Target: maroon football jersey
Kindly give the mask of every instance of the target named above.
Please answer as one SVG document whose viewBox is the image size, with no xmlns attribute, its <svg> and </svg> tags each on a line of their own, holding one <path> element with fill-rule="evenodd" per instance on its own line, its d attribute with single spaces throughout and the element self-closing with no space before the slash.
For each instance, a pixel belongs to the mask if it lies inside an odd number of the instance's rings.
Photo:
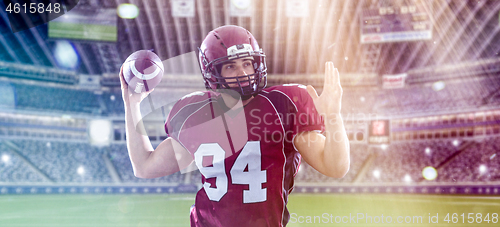
<svg viewBox="0 0 500 227">
<path fill-rule="evenodd" d="M 296 134 L 304 131 L 323 130 L 323 122 L 304 86 L 300 85 L 284 85 L 266 88 L 243 107 L 240 103 L 230 109 L 226 106 L 220 94 L 211 91 L 194 93 L 183 98 L 176 103 L 169 114 L 165 127 L 167 134 L 185 147 L 193 157 L 202 177 L 201 181 L 203 186 L 196 195 L 195 204 L 191 210 L 191 226 L 285 226 L 289 219 L 289 213 L 286 207 L 288 196 L 293 189 L 294 179 L 300 164 L 300 156 L 293 144 L 293 139 Z"/>
</svg>

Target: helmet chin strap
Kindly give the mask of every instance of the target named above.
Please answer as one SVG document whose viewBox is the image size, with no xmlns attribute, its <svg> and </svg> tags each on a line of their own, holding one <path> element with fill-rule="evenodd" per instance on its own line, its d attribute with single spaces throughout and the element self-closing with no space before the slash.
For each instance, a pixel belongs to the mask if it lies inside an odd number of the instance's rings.
<svg viewBox="0 0 500 227">
<path fill-rule="evenodd" d="M 242 100 L 246 100 L 257 95 L 259 93 L 252 92 L 251 94 L 247 95 L 242 95 Z M 257 90 L 257 86 L 256 88 L 257 84 L 255 83 L 252 84 L 246 87 L 253 87 L 253 89 L 251 90 L 255 91 Z"/>
<path fill-rule="evenodd" d="M 230 87 L 226 84 L 221 84 L 223 85 L 219 85 L 218 89 L 216 89 L 217 92 L 226 94 L 232 97 L 233 98 L 239 100 L 237 99 L 245 100 L 249 99 L 253 97 L 258 94 L 250 94 L 244 95 L 241 87 L 237 87 L 233 88 Z M 251 86 L 246 86 L 249 87 Z"/>
<path fill-rule="evenodd" d="M 252 95 L 247 95 L 241 96 L 242 101 L 243 100 L 247 100 L 255 96 L 256 94 Z"/>
</svg>

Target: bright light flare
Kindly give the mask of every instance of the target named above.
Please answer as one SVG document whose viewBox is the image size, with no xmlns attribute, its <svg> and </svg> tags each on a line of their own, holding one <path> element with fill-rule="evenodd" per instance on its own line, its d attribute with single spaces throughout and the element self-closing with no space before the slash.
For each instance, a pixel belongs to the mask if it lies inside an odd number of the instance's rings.
<svg viewBox="0 0 500 227">
<path fill-rule="evenodd" d="M 139 14 L 139 9 L 136 5 L 128 3 L 123 3 L 118 6 L 117 11 L 118 16 L 124 19 L 132 19 L 136 18 Z"/>
<path fill-rule="evenodd" d="M 7 163 L 9 162 L 11 158 L 10 155 L 6 154 L 2 154 L 1 158 L 2 162 Z"/>
<path fill-rule="evenodd" d="M 487 167 L 484 165 L 480 165 L 479 167 L 479 171 L 482 175 L 483 174 L 487 172 Z"/>
<path fill-rule="evenodd" d="M 404 177 L 404 181 L 408 183 L 412 181 L 412 179 L 410 175 L 408 174 L 407 173 Z"/>
<path fill-rule="evenodd" d="M 60 40 L 62 41 L 57 41 L 54 52 L 54 56 L 58 65 L 64 68 L 71 69 L 75 69 L 78 64 L 79 59 L 75 49 L 74 50 L 73 45 L 69 42 L 65 40 Z"/>
<path fill-rule="evenodd" d="M 84 175 L 85 173 L 85 168 L 83 166 L 79 166 L 77 169 L 77 173 L 80 175 Z"/>
<path fill-rule="evenodd" d="M 107 145 L 110 142 L 111 138 L 112 126 L 110 121 L 108 120 L 96 119 L 98 120 L 94 120 L 90 121 L 89 128 L 89 135 L 91 140 L 91 144 L 99 146 Z"/>
<path fill-rule="evenodd" d="M 439 91 L 444 89 L 445 87 L 445 82 L 441 81 L 436 81 L 438 82 L 433 83 L 432 88 L 435 91 Z"/>
<path fill-rule="evenodd" d="M 436 169 L 434 167 L 430 166 L 427 167 L 426 167 L 422 170 L 422 174 L 424 178 L 425 179 L 430 181 L 436 179 L 438 174 Z"/>
</svg>

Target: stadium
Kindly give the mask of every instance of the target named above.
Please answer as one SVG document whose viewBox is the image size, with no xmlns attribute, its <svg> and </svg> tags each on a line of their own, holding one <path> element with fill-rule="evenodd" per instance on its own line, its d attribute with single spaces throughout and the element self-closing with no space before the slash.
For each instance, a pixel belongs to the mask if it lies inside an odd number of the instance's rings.
<svg viewBox="0 0 500 227">
<path fill-rule="evenodd" d="M 492 0 L 286 0 L 129 0 L 37 1 L 46 4 L 61 3 L 64 14 L 50 21 L 44 16 L 7 10 L 9 4 L 23 1 L 0 1 L 4 10 L 0 14 L 0 226 L 189 226 L 189 210 L 201 185 L 199 172 L 192 167 L 162 178 L 144 179 L 135 177 L 127 150 L 125 130 L 124 107 L 118 74 L 125 59 L 136 50 L 152 50 L 162 59 L 165 70 L 161 83 L 140 106 L 147 134 L 155 147 L 167 137 L 164 127 L 165 118 L 175 102 L 186 94 L 205 89 L 197 57 L 197 48 L 210 30 L 222 25 L 232 24 L 245 27 L 256 37 L 267 56 L 268 86 L 292 83 L 311 84 L 321 93 L 325 61 L 332 61 L 339 72 L 343 90 L 342 115 L 350 143 L 351 166 L 347 175 L 339 179 L 326 177 L 302 161 L 288 205 L 291 215 L 289 226 L 496 226 L 498 222 L 500 185 L 500 118 L 500 1 Z"/>
</svg>

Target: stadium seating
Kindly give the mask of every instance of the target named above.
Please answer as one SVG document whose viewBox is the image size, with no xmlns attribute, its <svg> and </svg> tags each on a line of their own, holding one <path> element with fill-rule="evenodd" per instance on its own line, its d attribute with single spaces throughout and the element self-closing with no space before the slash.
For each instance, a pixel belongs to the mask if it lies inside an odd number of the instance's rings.
<svg viewBox="0 0 500 227">
<path fill-rule="evenodd" d="M 123 183 L 184 183 L 184 179 L 185 175 L 178 172 L 168 176 L 158 178 L 148 179 L 143 179 L 135 177 L 132 168 L 127 148 L 125 144 L 114 144 L 110 146 L 109 155 L 110 159 L 115 167 L 120 176 Z"/>
<path fill-rule="evenodd" d="M 457 147 L 452 145 L 452 141 L 438 140 L 432 140 L 430 141 L 416 141 L 396 143 L 389 145 L 386 150 L 379 149 L 375 151 L 376 157 L 363 179 L 366 182 L 406 182 L 404 178 L 408 175 L 407 182 L 418 182 L 423 181 L 422 174 L 423 167 L 431 166 L 435 167 L 443 162 L 449 157 L 459 150 Z M 374 174 L 374 171 L 378 171 L 381 175 Z"/>
<path fill-rule="evenodd" d="M 9 147 L 4 144 L 0 142 L 0 155 L 2 156 L 2 160 L 0 162 L 0 182 L 5 183 L 22 183 L 26 182 L 33 183 L 38 183 L 49 182 L 44 179 L 30 168 L 25 162 L 11 151 Z"/>
<path fill-rule="evenodd" d="M 346 176 L 340 179 L 327 177 L 313 169 L 310 165 L 303 161 L 299 172 L 296 177 L 296 182 L 300 184 L 317 183 L 333 184 L 338 183 L 373 183 L 377 184 L 394 183 L 421 183 L 426 181 L 422 176 L 422 169 L 427 166 L 433 166 L 438 170 L 438 176 L 434 182 L 451 183 L 500 182 L 500 165 L 496 153 L 500 148 L 500 137 L 490 137 L 481 142 L 468 141 L 456 146 L 451 139 L 439 139 L 415 141 L 401 141 L 390 145 L 385 149 L 370 147 L 366 144 L 355 143 L 351 145 L 351 164 L 350 169 Z M 16 182 L 41 183 L 45 182 L 66 183 L 113 183 L 112 178 L 106 166 L 103 155 L 107 155 L 119 176 L 121 183 L 132 184 L 176 184 L 180 183 L 199 184 L 200 180 L 199 171 L 196 170 L 188 174 L 179 172 L 165 177 L 150 179 L 141 179 L 134 176 L 127 150 L 126 145 L 122 143 L 113 144 L 108 147 L 99 148 L 93 147 L 86 143 L 75 142 L 45 141 L 23 139 L 10 141 L 18 148 L 17 153 L 12 148 L 0 142 L 0 155 L 8 155 L 8 160 L 0 162 L 0 183 Z M 83 173 L 77 173 L 80 165 L 83 169 Z M 31 166 L 41 171 L 35 171 Z M 40 175 L 44 174 L 46 178 Z"/>
<path fill-rule="evenodd" d="M 112 145 L 108 148 L 101 148 L 93 147 L 86 143 L 71 142 L 26 140 L 11 140 L 19 148 L 18 152 L 29 162 L 50 180 L 56 183 L 111 183 L 112 179 L 103 159 L 103 155 L 107 155 L 118 173 L 121 183 L 185 183 L 185 175 L 179 172 L 169 176 L 151 179 L 141 179 L 134 176 L 131 164 L 125 144 L 116 144 Z M 0 182 L 44 182 L 43 177 L 26 167 L 27 163 L 13 155 L 8 155 L 11 157 L 8 164 L 4 163 L 0 166 L 2 173 Z M 12 149 L 2 145 L 1 150 L 6 152 Z M 78 167 L 82 167 L 82 173 L 78 173 Z"/>
<path fill-rule="evenodd" d="M 411 85 L 404 88 L 387 90 L 373 93 L 377 96 L 373 111 L 385 114 L 389 116 L 422 113 L 427 113 L 453 111 L 460 109 L 464 111 L 469 110 L 473 110 L 480 106 L 494 105 L 494 103 L 489 103 L 485 101 L 489 96 L 500 88 L 499 84 L 489 77 L 479 77 L 461 81 L 446 81 L 444 88 L 440 89 L 433 88 L 432 85 L 418 84 L 420 85 Z"/>
<path fill-rule="evenodd" d="M 411 142 L 404 142 L 390 145 L 387 149 L 378 151 L 377 157 L 364 178 L 364 182 L 397 182 L 401 183 L 420 182 L 426 182 L 422 175 L 422 171 L 424 167 L 431 166 L 437 169 L 438 174 L 435 182 L 447 183 L 496 182 L 500 179 L 499 163 L 496 159 L 496 152 L 500 147 L 498 143 L 500 140 L 497 136 L 496 138 L 490 138 L 480 143 L 472 142 L 464 146 L 457 146 L 453 145 L 451 140 L 435 140 Z M 373 174 L 376 169 L 380 173 L 378 177 Z M 408 174 L 409 178 L 404 179 Z M 481 164 L 483 169 L 481 173 Z"/>
<path fill-rule="evenodd" d="M 103 150 L 92 147 L 87 143 L 66 142 L 26 140 L 15 140 L 11 141 L 19 148 L 19 154 L 23 156 L 26 160 L 30 162 L 51 180 L 60 183 L 80 183 L 84 182 L 101 183 L 111 182 L 111 178 L 105 166 L 102 156 Z M 78 171 L 80 167 L 82 172 L 79 175 Z"/>
<path fill-rule="evenodd" d="M 483 142 L 469 142 L 468 146 L 454 146 L 451 139 L 423 139 L 415 141 L 402 139 L 394 142 L 385 149 L 375 148 L 367 144 L 351 143 L 351 166 L 347 175 L 340 179 L 329 178 L 319 173 L 303 161 L 301 169 L 296 178 L 297 183 L 379 183 L 393 183 L 426 182 L 422 177 L 422 169 L 427 166 L 434 166 L 438 171 L 438 176 L 435 182 L 449 183 L 456 182 L 498 182 L 500 178 L 500 166 L 495 153 L 500 149 L 500 138 L 490 135 Z M 109 157 L 122 183 L 141 184 L 190 183 L 198 184 L 200 180 L 199 171 L 193 171 L 189 175 L 178 173 L 165 177 L 153 179 L 140 179 L 134 176 L 125 144 L 121 141 L 117 141 L 108 147 L 100 148 L 93 147 L 81 138 L 63 143 L 62 137 L 57 140 L 50 141 L 52 137 L 35 137 L 44 141 L 34 139 L 27 135 L 14 135 L 20 138 L 11 140 L 19 148 L 18 155 L 0 142 L 0 152 L 9 153 L 9 163 L 0 162 L 0 182 L 43 182 L 50 181 L 64 183 L 112 183 L 113 179 L 103 160 L 103 156 Z M 497 92 L 500 82 L 491 76 L 482 76 L 454 81 L 446 81 L 445 86 L 439 89 L 433 88 L 432 84 L 412 84 L 402 89 L 382 89 L 375 87 L 358 88 L 348 87 L 344 89 L 342 113 L 345 116 L 361 113 L 376 113 L 390 118 L 395 116 L 408 118 L 416 114 L 476 110 L 480 107 L 493 107 L 499 103 Z M 44 86 L 34 83 L 12 82 L 15 93 L 15 108 L 21 110 L 54 112 L 59 113 L 79 113 L 91 116 L 100 115 L 123 116 L 124 110 L 121 93 L 115 90 L 97 93 L 87 90 Z M 8 124 L 38 125 L 25 118 L 14 119 L 1 117 L 0 122 Z M 0 136 L 10 136 L 6 127 L 0 130 Z M 77 174 L 78 166 L 83 166 L 84 174 Z M 33 166 L 46 176 L 45 178 L 35 171 L 29 166 Z M 83 129 L 86 125 L 77 125 Z"/>
<path fill-rule="evenodd" d="M 73 112 L 97 114 L 100 113 L 100 105 L 96 95 L 90 91 L 60 88 L 55 89 L 51 87 L 40 86 L 21 83 L 13 83 L 15 90 L 15 100 L 17 109 L 36 111 L 65 112 Z"/>
<path fill-rule="evenodd" d="M 500 181 L 500 163 L 496 154 L 500 149 L 500 138 L 496 137 L 489 138 L 480 143 L 474 143 L 470 146 L 466 148 L 450 162 L 445 165 L 442 169 L 439 169 L 438 174 L 437 181 L 442 182 L 496 182 Z"/>
<path fill-rule="evenodd" d="M 102 94 L 102 99 L 105 104 L 106 109 L 105 113 L 108 115 L 116 115 L 123 114 L 124 112 L 124 106 L 123 101 L 121 95 L 121 93 L 116 93 L 106 92 Z"/>
<path fill-rule="evenodd" d="M 388 117 L 393 116 L 401 116 L 420 113 L 453 111 L 459 108 L 463 110 L 473 110 L 480 106 L 496 105 L 500 100 L 498 93 L 500 82 L 493 76 L 479 76 L 477 77 L 453 81 L 454 80 L 444 81 L 444 87 L 439 89 L 433 88 L 432 84 L 414 84 L 408 85 L 404 88 L 394 89 L 380 89 L 376 87 L 365 87 L 361 88 L 349 87 L 344 88 L 342 114 L 367 113 L 377 113 Z M 92 91 L 57 87 L 57 88 L 28 83 L 12 82 L 15 92 L 15 109 L 54 112 L 52 111 L 101 115 L 120 115 L 124 113 L 123 104 L 120 91 L 106 91 L 96 94 Z"/>
<path fill-rule="evenodd" d="M 350 168 L 348 173 L 344 177 L 339 179 L 326 176 L 320 173 L 313 168 L 303 160 L 301 162 L 301 166 L 298 173 L 296 177 L 296 182 L 299 183 L 349 183 L 353 181 L 357 175 L 364 163 L 364 162 L 368 157 L 370 153 L 366 144 L 351 144 L 350 149 Z"/>
</svg>

